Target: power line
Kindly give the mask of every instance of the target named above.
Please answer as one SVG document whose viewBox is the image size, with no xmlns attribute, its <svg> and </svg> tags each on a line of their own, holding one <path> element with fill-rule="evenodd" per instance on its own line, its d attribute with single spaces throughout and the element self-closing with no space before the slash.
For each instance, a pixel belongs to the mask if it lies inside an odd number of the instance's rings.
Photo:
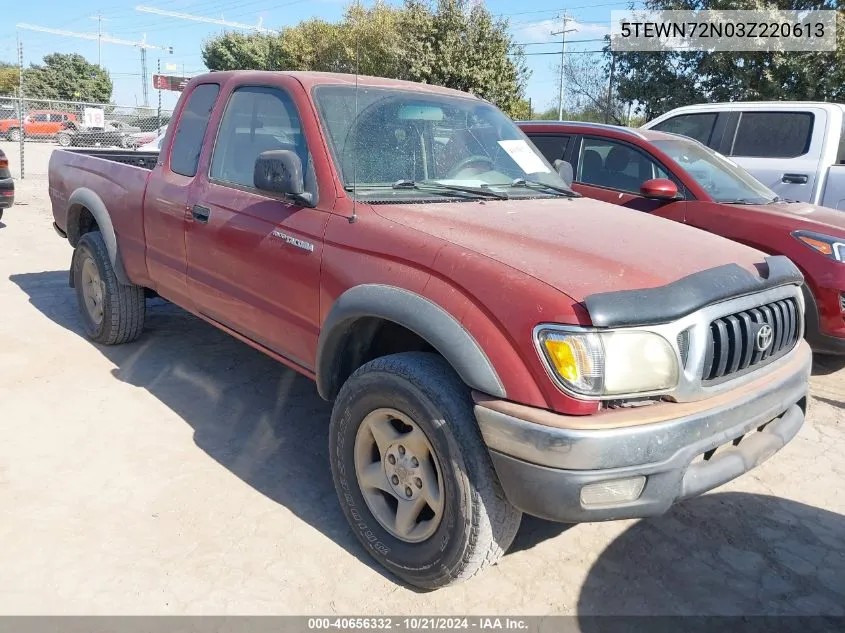
<svg viewBox="0 0 845 633">
<path fill-rule="evenodd" d="M 522 15 L 540 14 L 549 13 L 557 13 L 559 9 L 554 9 L 536 10 L 504 13 L 493 14 L 497 17 L 504 17 Z M 627 4 L 622 0 L 622 1 L 585 5 L 570 7 L 565 8 L 567 12 L 579 9 L 586 9 L 596 7 L 622 5 Z"/>
<path fill-rule="evenodd" d="M 250 30 L 262 33 L 276 33 L 277 31 L 263 27 L 260 19 L 258 25 L 252 25 L 220 19 L 179 12 L 160 9 L 142 5 L 137 5 L 134 10 L 141 12 L 150 13 L 167 17 L 204 23 L 220 25 L 245 30 Z"/>
<path fill-rule="evenodd" d="M 565 51 L 565 55 L 580 54 L 590 54 L 603 53 L 607 51 L 602 50 L 578 51 L 569 51 Z M 553 55 L 560 56 L 562 52 L 559 51 L 555 52 L 548 52 L 528 53 L 523 54 L 527 56 L 544 55 Z"/>
<path fill-rule="evenodd" d="M 545 42 L 519 42 L 514 45 L 521 46 L 542 45 L 557 44 L 553 41 L 547 41 Z M 605 38 L 591 38 L 593 39 L 569 40 L 570 44 L 584 43 L 605 41 Z"/>
<path fill-rule="evenodd" d="M 144 99 L 144 105 L 148 106 L 147 66 L 146 61 L 147 50 L 150 49 L 162 50 L 171 53 L 173 49 L 169 46 L 161 46 L 150 44 L 146 42 L 146 35 L 139 41 L 134 41 L 117 38 L 108 35 L 104 35 L 100 32 L 96 33 L 83 33 L 22 23 L 18 23 L 15 27 L 22 29 L 62 36 L 110 43 L 120 45 L 136 47 L 140 49 L 141 55 L 141 70 Z"/>
</svg>

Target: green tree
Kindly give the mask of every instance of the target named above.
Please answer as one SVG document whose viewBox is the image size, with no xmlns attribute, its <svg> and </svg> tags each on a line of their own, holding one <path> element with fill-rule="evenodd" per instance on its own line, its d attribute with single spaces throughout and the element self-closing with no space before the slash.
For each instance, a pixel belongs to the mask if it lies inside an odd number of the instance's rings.
<svg viewBox="0 0 845 633">
<path fill-rule="evenodd" d="M 332 23 L 317 19 L 308 20 L 287 28 L 277 35 L 248 35 L 228 33 L 204 42 L 203 59 L 211 70 L 249 69 L 330 71 L 380 76 L 435 84 L 467 91 L 492 101 L 509 113 L 521 112 L 525 84 L 529 75 L 522 52 L 509 34 L 507 21 L 494 19 L 482 3 L 471 3 L 467 0 L 439 0 L 435 6 L 424 0 L 408 0 L 398 8 L 379 1 L 368 8 L 356 2 L 347 8 L 340 22 Z"/>
<path fill-rule="evenodd" d="M 636 103 L 638 112 L 650 119 L 673 108 L 693 103 L 744 100 L 817 100 L 842 101 L 845 96 L 845 49 L 841 45 L 836 52 L 645 52 L 617 53 L 617 95 L 621 100 Z M 740 0 L 645 0 L 645 8 L 653 10 L 703 10 L 770 9 L 793 10 L 818 9 L 842 9 L 843 0 Z M 845 22 L 841 13 L 837 18 L 840 42 L 843 35 Z"/>
<path fill-rule="evenodd" d="M 0 62 L 0 96 L 13 95 L 19 84 L 19 71 L 17 66 L 10 63 Z"/>
<path fill-rule="evenodd" d="M 42 65 L 32 65 L 23 71 L 24 92 L 26 97 L 74 101 L 83 101 L 95 103 L 106 103 L 110 100 L 113 88 L 112 82 L 107 72 L 99 66 L 88 62 L 84 57 L 78 54 L 67 54 L 53 53 L 44 57 Z"/>
</svg>

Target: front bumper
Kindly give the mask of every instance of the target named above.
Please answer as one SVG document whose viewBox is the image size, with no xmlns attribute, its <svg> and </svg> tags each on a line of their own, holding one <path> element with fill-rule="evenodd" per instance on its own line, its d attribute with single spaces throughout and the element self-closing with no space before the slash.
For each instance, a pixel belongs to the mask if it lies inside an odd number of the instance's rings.
<svg viewBox="0 0 845 633">
<path fill-rule="evenodd" d="M 593 416 L 564 416 L 475 394 L 475 414 L 505 492 L 510 502 L 528 514 L 560 522 L 586 522 L 650 516 L 663 513 L 676 501 L 695 496 L 732 480 L 766 460 L 794 437 L 804 421 L 812 356 L 808 345 L 803 340 L 793 352 L 754 381 L 706 400 L 688 403 L 661 403 L 637 409 L 609 410 Z M 636 499 L 595 505 L 585 504 L 581 499 L 582 488 L 588 484 L 641 477 L 646 480 L 642 491 Z"/>
</svg>

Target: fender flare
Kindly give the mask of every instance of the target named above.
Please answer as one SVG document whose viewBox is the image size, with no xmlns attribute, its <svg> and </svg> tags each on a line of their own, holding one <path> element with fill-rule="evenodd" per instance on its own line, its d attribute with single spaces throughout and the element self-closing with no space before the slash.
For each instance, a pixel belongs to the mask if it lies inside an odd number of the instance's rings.
<svg viewBox="0 0 845 633">
<path fill-rule="evenodd" d="M 67 232 L 69 243 L 75 247 L 81 237 L 79 230 L 79 215 L 82 208 L 86 208 L 92 215 L 96 221 L 105 243 L 114 272 L 119 282 L 125 285 L 132 285 L 125 270 L 120 254 L 115 231 L 108 211 L 104 203 L 95 192 L 87 188 L 78 188 L 70 195 L 68 201 Z"/>
<path fill-rule="evenodd" d="M 318 339 L 316 371 L 318 393 L 325 399 L 332 400 L 340 389 L 339 378 L 340 358 L 344 352 L 346 340 L 355 321 L 360 318 L 373 317 L 388 320 L 409 329 L 425 340 L 445 358 L 469 387 L 500 398 L 506 398 L 505 388 L 494 368 L 479 344 L 465 328 L 448 312 L 428 299 L 404 289 L 380 284 L 364 284 L 348 289 L 336 300 L 324 322 Z"/>
</svg>

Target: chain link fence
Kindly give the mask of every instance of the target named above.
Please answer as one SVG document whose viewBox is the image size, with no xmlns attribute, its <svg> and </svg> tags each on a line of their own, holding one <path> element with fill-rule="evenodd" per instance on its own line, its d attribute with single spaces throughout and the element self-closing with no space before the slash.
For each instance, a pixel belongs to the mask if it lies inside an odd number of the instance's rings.
<svg viewBox="0 0 845 633">
<path fill-rule="evenodd" d="M 164 133 L 173 111 L 151 107 L 50 100 L 33 98 L 0 97 L 0 145 L 13 165 L 18 168 L 13 170 L 18 178 L 25 178 L 28 172 L 26 166 L 28 152 L 41 157 L 52 146 L 76 148 L 121 148 L 129 150 L 157 149 L 157 145 Z"/>
</svg>

